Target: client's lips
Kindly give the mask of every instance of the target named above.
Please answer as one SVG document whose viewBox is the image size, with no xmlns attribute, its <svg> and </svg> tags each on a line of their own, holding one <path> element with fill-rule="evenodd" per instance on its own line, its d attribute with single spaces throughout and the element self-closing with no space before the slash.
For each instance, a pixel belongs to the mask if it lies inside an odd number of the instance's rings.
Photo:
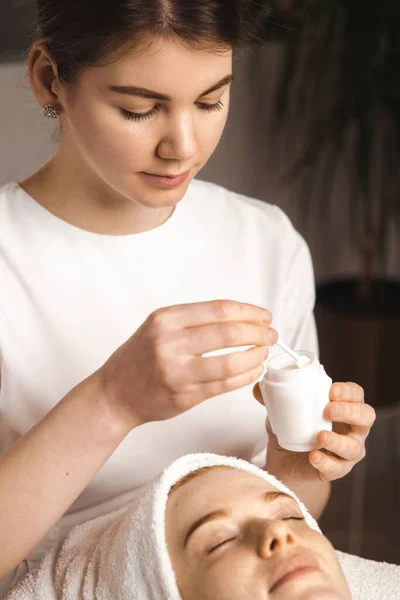
<svg viewBox="0 0 400 600">
<path fill-rule="evenodd" d="M 280 563 L 272 574 L 269 593 L 271 593 L 289 581 L 313 572 L 320 571 L 322 572 L 316 560 L 306 555 L 299 555 L 292 558 L 288 559 L 282 563 Z"/>
<path fill-rule="evenodd" d="M 190 171 L 185 172 L 180 174 L 156 174 L 144 172 L 142 174 L 148 179 L 149 179 L 155 183 L 165 187 L 177 187 L 185 181 L 189 175 Z"/>
</svg>

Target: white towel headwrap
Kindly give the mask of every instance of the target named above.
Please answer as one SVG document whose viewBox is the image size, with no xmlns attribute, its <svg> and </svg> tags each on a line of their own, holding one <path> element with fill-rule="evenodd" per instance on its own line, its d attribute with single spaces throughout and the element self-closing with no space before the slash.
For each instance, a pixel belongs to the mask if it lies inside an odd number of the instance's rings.
<svg viewBox="0 0 400 600">
<path fill-rule="evenodd" d="M 166 543 L 165 530 L 165 514 L 168 497 L 171 487 L 188 474 L 205 467 L 222 466 L 235 468 L 258 476 L 277 488 L 293 497 L 298 503 L 307 523 L 312 529 L 320 531 L 317 523 L 295 494 L 273 476 L 246 461 L 231 457 L 226 457 L 210 454 L 194 454 L 182 457 L 173 463 L 154 483 L 149 485 L 137 506 L 132 506 L 121 523 L 120 534 L 112 551 L 117 565 L 129 564 L 131 568 L 127 570 L 121 590 L 121 580 L 116 582 L 111 572 L 107 573 L 108 568 L 115 569 L 116 564 L 103 565 L 101 576 L 106 586 L 115 581 L 116 588 L 108 591 L 101 598 L 117 597 L 123 600 L 145 600 L 181 600 Z"/>
</svg>

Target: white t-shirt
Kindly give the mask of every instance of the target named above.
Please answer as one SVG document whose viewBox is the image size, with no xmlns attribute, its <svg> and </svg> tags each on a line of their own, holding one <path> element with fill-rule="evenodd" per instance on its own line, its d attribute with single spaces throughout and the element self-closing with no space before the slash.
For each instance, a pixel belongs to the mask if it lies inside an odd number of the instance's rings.
<svg viewBox="0 0 400 600">
<path fill-rule="evenodd" d="M 279 208 L 232 192 L 210 183 L 195 180 L 169 220 L 159 227 L 140 234 L 117 236 L 90 233 L 65 222 L 46 210 L 13 182 L 0 190 L 0 345 L 1 367 L 0 418 L 0 453 L 42 418 L 73 387 L 100 367 L 118 346 L 127 340 L 154 310 L 164 306 L 217 299 L 231 299 L 267 307 L 274 315 L 273 325 L 286 343 L 298 349 L 318 350 L 313 313 L 315 295 L 311 258 L 305 242 Z M 131 432 L 49 535 L 29 558 L 35 560 L 73 525 L 120 506 L 138 488 L 182 454 L 202 451 L 233 455 L 262 464 L 265 458 L 265 410 L 252 397 L 251 386 L 207 401 L 186 413 L 168 421 L 149 423 Z"/>
</svg>

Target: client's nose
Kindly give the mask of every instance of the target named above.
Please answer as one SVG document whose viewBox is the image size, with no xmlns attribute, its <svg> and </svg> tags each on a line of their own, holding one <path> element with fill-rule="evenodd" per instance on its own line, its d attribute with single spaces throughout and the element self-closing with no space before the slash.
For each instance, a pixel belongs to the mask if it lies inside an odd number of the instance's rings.
<svg viewBox="0 0 400 600">
<path fill-rule="evenodd" d="M 281 552 L 288 548 L 296 544 L 296 538 L 288 523 L 281 520 L 267 522 L 260 527 L 259 552 L 261 557 L 267 559 L 279 552 Z"/>
</svg>

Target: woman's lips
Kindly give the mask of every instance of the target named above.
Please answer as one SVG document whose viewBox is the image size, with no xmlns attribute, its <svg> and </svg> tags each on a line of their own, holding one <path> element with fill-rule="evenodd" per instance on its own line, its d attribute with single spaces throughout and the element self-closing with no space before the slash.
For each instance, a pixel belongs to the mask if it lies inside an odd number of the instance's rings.
<svg viewBox="0 0 400 600">
<path fill-rule="evenodd" d="M 302 556 L 299 556 L 289 559 L 278 565 L 272 577 L 272 583 L 268 592 L 271 593 L 286 583 L 302 576 L 318 571 L 322 572 L 316 560 L 310 557 Z"/>
<path fill-rule="evenodd" d="M 173 174 L 172 176 L 161 174 L 162 175 L 143 172 L 142 173 L 147 179 L 161 186 L 166 187 L 172 188 L 180 186 L 184 181 L 188 178 L 190 171 L 174 176 Z"/>
</svg>

